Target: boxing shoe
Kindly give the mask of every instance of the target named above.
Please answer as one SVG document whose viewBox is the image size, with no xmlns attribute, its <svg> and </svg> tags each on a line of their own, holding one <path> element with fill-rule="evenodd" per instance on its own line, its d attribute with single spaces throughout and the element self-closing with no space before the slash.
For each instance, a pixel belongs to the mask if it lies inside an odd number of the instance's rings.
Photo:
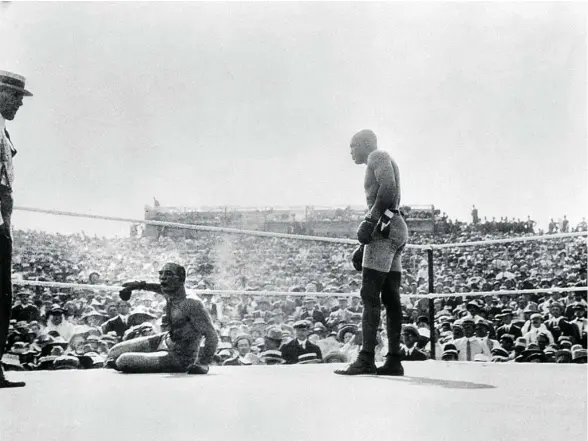
<svg viewBox="0 0 588 441">
<path fill-rule="evenodd" d="M 385 376 L 404 376 L 404 370 L 402 365 L 401 360 L 399 355 L 388 355 L 385 362 L 382 366 L 377 368 L 377 374 Z"/>
<path fill-rule="evenodd" d="M 334 372 L 335 374 L 344 375 L 373 375 L 377 373 L 377 368 L 374 361 L 374 353 L 370 354 L 362 351 L 360 351 L 356 360 L 344 369 L 336 370 Z"/>
<path fill-rule="evenodd" d="M 208 373 L 209 371 L 209 366 L 207 365 L 194 363 L 189 366 L 188 367 L 186 373 L 192 375 L 203 375 Z"/>
</svg>

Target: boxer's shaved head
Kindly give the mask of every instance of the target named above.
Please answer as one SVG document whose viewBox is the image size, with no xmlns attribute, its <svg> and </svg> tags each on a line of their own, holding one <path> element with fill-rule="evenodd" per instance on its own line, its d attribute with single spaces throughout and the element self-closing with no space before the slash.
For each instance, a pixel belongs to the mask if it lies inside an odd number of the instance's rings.
<svg viewBox="0 0 588 441">
<path fill-rule="evenodd" d="M 376 149 L 377 147 L 377 138 L 375 134 L 372 130 L 366 129 L 362 130 L 354 135 L 351 141 L 351 144 L 358 144 L 364 147 Z"/>
<path fill-rule="evenodd" d="M 166 263 L 159 272 L 160 283 L 163 291 L 165 292 L 168 291 L 172 292 L 177 290 L 184 284 L 186 277 L 186 272 L 184 267 L 175 263 Z"/>
<path fill-rule="evenodd" d="M 174 263 L 166 263 L 163 268 L 162 270 L 164 270 L 168 269 L 172 271 L 184 282 L 186 278 L 186 271 L 184 267 L 178 264 Z"/>
<path fill-rule="evenodd" d="M 352 158 L 356 164 L 365 164 L 370 153 L 377 149 L 377 137 L 373 131 L 366 129 L 355 134 L 351 139 L 350 146 Z"/>
</svg>

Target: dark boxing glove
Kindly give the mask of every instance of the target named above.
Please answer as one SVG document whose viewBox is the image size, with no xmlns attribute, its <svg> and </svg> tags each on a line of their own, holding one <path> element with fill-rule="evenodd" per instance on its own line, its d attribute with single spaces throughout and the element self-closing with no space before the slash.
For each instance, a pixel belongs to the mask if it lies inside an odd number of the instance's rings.
<svg viewBox="0 0 588 441">
<path fill-rule="evenodd" d="M 121 300 L 126 301 L 130 300 L 132 293 L 133 290 L 142 289 L 144 289 L 146 285 L 146 282 L 142 281 L 140 282 L 128 282 L 123 284 L 123 289 L 119 292 L 119 296 Z"/>
<path fill-rule="evenodd" d="M 372 239 L 372 235 L 377 224 L 377 222 L 370 218 L 366 218 L 359 226 L 357 232 L 357 238 L 360 243 L 364 245 L 371 243 Z"/>
<path fill-rule="evenodd" d="M 128 288 L 124 288 L 123 290 L 119 291 L 119 296 L 121 300 L 125 301 L 129 301 L 131 297 L 132 293 L 132 290 Z"/>
<path fill-rule="evenodd" d="M 352 255 L 352 263 L 354 268 L 358 271 L 362 271 L 362 263 L 363 259 L 364 245 L 359 245 L 354 251 Z"/>
</svg>

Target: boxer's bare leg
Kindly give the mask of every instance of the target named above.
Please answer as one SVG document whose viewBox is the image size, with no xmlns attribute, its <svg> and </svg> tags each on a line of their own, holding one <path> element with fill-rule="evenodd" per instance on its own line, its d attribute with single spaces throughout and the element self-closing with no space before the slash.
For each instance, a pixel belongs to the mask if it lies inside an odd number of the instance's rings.
<svg viewBox="0 0 588 441">
<path fill-rule="evenodd" d="M 121 355 L 125 353 L 150 352 L 156 352 L 161 342 L 162 335 L 158 335 L 154 336 L 142 337 L 118 343 L 109 350 L 109 358 L 116 362 Z"/>
<path fill-rule="evenodd" d="M 185 372 L 187 367 L 181 364 L 175 356 L 167 351 L 159 351 L 150 353 L 138 352 L 128 352 L 119 356 L 116 362 L 117 368 L 121 371 L 127 373 L 156 373 Z"/>
</svg>

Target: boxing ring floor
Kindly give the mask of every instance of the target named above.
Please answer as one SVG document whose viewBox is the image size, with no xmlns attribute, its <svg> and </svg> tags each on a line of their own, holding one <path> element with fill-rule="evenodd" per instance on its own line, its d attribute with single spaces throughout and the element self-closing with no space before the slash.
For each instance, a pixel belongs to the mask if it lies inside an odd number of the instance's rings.
<svg viewBox="0 0 588 441">
<path fill-rule="evenodd" d="M 405 378 L 371 376 L 349 377 L 336 375 L 331 372 L 342 364 L 287 366 L 214 367 L 207 376 L 158 374 L 127 375 L 111 370 L 77 370 L 34 372 L 8 372 L 9 379 L 27 381 L 26 388 L 0 390 L 0 441 L 37 440 L 95 441 L 117 440 L 200 441 L 266 440 L 279 441 L 318 440 L 322 441 L 371 440 L 439 441 L 482 440 L 587 440 L 587 365 L 471 363 L 426 361 L 405 363 Z"/>
</svg>

